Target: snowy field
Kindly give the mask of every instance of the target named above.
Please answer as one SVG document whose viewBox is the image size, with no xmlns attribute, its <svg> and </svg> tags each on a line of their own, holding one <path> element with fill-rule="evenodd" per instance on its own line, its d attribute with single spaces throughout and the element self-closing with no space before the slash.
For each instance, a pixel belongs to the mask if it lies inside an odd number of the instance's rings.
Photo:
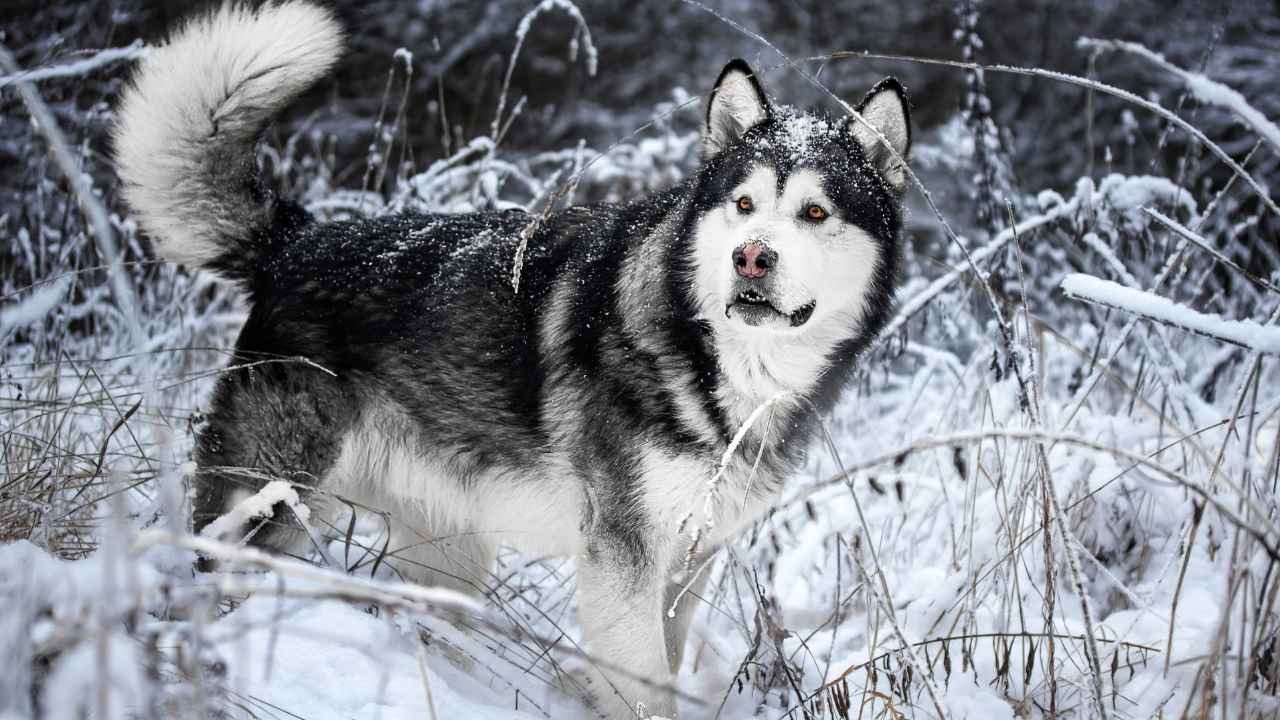
<svg viewBox="0 0 1280 720">
<path fill-rule="evenodd" d="M 1280 718 L 1280 370 L 1280 212 L 1268 183 L 1280 181 L 1276 98 L 1242 94 L 1220 74 L 1213 58 L 1243 51 L 1210 27 L 1193 65 L 1140 45 L 1072 36 L 1077 72 L 1040 69 L 1031 54 L 1016 66 L 984 67 L 982 4 L 947 13 L 955 39 L 935 57 L 961 60 L 938 71 L 959 97 L 916 131 L 902 282 L 891 324 L 870 352 L 775 509 L 715 556 L 678 679 L 680 718 Z M 578 641 L 572 560 L 504 552 L 478 598 L 399 583 L 384 559 L 396 508 L 365 509 L 315 532 L 309 557 L 282 557 L 190 535 L 188 487 L 192 438 L 245 315 L 241 297 L 212 277 L 147 260 L 145 239 L 118 200 L 105 135 L 114 91 L 151 39 L 121 34 L 84 51 L 0 49 L 5 181 L 0 227 L 0 718 L 588 718 L 576 671 L 596 660 Z M 678 180 L 695 157 L 703 87 L 669 87 L 667 100 L 629 110 L 639 120 L 607 142 L 508 147 L 503 136 L 534 113 L 513 85 L 470 137 L 449 139 L 439 154 L 405 152 L 408 126 L 425 122 L 406 69 L 425 67 L 427 48 L 388 48 L 362 92 L 382 101 L 361 119 L 357 170 L 341 172 L 328 133 L 346 117 L 327 106 L 269 136 L 260 158 L 270 177 L 322 219 L 412 211 L 455 212 L 626 197 Z M 617 83 L 624 72 L 596 55 L 610 40 L 588 6 L 560 1 L 521 5 L 513 23 L 492 26 L 500 79 L 548 44 L 594 83 Z M 986 86 L 1008 80 L 1061 93 L 1073 121 L 1103 107 L 1071 137 L 1071 168 L 1021 168 Z M 744 37 L 778 95 L 861 60 L 778 55 L 769 26 L 751 23 L 730 5 L 683 10 Z M 1261 16 L 1257 67 L 1276 69 L 1280 22 Z M 195 573 L 197 552 L 224 560 L 219 572 Z M 67 102 L 67 89 L 97 82 L 100 95 Z M 889 68 L 923 66 L 930 58 L 910 57 Z M 896 53 L 891 36 L 870 49 Z M 291 499 L 282 483 L 270 499 Z"/>
</svg>

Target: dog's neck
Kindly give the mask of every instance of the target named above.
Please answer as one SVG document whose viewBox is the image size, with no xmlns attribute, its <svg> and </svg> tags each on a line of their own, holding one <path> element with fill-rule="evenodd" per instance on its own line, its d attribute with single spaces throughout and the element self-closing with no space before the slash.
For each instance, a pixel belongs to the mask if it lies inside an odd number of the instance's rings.
<svg viewBox="0 0 1280 720">
<path fill-rule="evenodd" d="M 750 328 L 708 308 L 719 299 L 699 298 L 689 285 L 693 276 L 677 278 L 673 291 L 686 293 L 691 303 L 682 303 L 670 292 L 653 292 L 653 287 L 672 288 L 667 272 L 673 264 L 671 254 L 682 250 L 679 234 L 687 208 L 680 208 L 666 216 L 647 236 L 646 241 L 629 248 L 617 280 L 622 329 L 638 348 L 665 359 L 660 368 L 671 387 L 679 388 L 674 401 L 681 418 L 705 437 L 717 438 L 716 446 L 728 442 L 753 417 L 751 435 L 764 432 L 765 425 L 772 424 L 771 439 L 778 440 L 781 426 L 794 427 L 796 416 L 813 412 L 812 400 L 828 372 L 837 348 L 853 334 L 857 318 L 828 318 L 801 333 L 769 333 Z M 715 371 L 712 381 L 700 376 L 697 364 L 689 359 L 705 352 Z M 689 348 L 672 342 L 672 336 L 695 327 L 699 330 L 685 337 L 696 337 L 702 348 Z M 709 411 L 707 403 L 691 399 L 710 393 L 714 411 Z M 673 349 L 680 357 L 670 357 Z"/>
</svg>

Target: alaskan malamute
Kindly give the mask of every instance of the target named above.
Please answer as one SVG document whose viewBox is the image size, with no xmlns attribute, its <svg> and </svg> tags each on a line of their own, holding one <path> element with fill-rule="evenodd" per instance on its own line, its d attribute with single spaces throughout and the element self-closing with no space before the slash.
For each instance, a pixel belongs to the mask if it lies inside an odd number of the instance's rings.
<svg viewBox="0 0 1280 720">
<path fill-rule="evenodd" d="M 611 717 L 634 717 L 638 708 L 673 717 L 672 673 L 679 667 L 694 599 L 687 593 L 670 619 L 678 575 L 767 509 L 801 458 L 816 414 L 829 410 L 857 357 L 886 321 L 899 263 L 899 239 L 910 135 L 907 101 L 899 82 L 885 78 L 856 105 L 859 116 L 824 117 L 773 105 L 747 64 L 735 59 L 722 70 L 707 101 L 700 165 L 675 187 L 624 203 L 568 207 L 543 215 L 512 210 L 460 215 L 409 214 L 322 224 L 262 183 L 254 147 L 270 118 L 329 71 L 340 57 L 344 34 L 328 10 L 305 2 L 289 0 L 252 9 L 233 4 L 192 21 L 147 56 L 121 101 L 115 142 L 125 197 L 161 258 L 214 272 L 242 289 L 253 308 L 238 339 L 233 367 L 219 379 L 195 453 L 198 464 L 193 514 L 197 532 L 273 477 L 327 491 L 309 496 L 313 519 L 342 510 L 334 495 L 394 513 L 391 563 L 417 582 L 475 589 L 487 585 L 497 545 L 576 557 L 580 620 L 589 649 L 600 662 L 587 678 L 600 709 Z M 299 537 L 295 515 L 282 507 L 254 533 L 252 542 L 282 548 Z"/>
</svg>

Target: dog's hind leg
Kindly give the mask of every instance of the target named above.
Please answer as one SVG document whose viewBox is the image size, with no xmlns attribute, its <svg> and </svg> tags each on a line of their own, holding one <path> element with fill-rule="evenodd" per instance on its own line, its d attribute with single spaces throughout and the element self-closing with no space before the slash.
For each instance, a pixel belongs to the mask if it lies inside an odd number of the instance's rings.
<svg viewBox="0 0 1280 720">
<path fill-rule="evenodd" d="M 200 432 L 195 451 L 197 464 L 192 513 L 193 529 L 197 533 L 234 507 L 240 499 L 253 495 L 270 481 L 281 480 L 291 483 L 307 503 L 307 488 L 314 488 L 336 461 L 344 432 L 355 416 L 349 392 L 339 380 L 317 368 L 298 363 L 272 362 L 229 370 L 219 381 L 212 399 L 208 423 Z M 251 543 L 283 550 L 307 539 L 292 510 L 278 502 L 269 518 L 255 519 L 248 527 L 228 528 L 228 539 L 238 540 L 251 532 Z"/>
<path fill-rule="evenodd" d="M 496 559 L 497 543 L 486 535 L 470 532 L 461 524 L 428 512 L 423 506 L 433 498 L 397 498 L 375 488 L 374 482 L 366 478 L 339 477 L 348 465 L 341 460 L 325 484 L 337 497 L 336 506 L 346 505 L 357 514 L 356 525 L 361 528 L 359 546 L 347 548 L 342 554 L 349 572 L 360 574 L 372 572 L 376 567 L 388 568 L 396 579 L 433 587 L 444 587 L 475 596 L 483 595 L 494 583 L 493 567 Z M 329 524 L 329 534 L 342 538 L 351 518 L 335 512 Z M 343 500 L 351 500 L 358 504 L 347 505 Z"/>
<path fill-rule="evenodd" d="M 333 534 L 343 536 L 347 521 L 339 518 L 343 498 L 352 502 L 364 542 L 371 547 L 358 549 L 359 562 L 352 562 L 351 572 L 368 571 L 375 565 L 391 569 L 397 578 L 429 586 L 446 587 L 477 596 L 493 584 L 492 569 L 496 553 L 497 538 L 475 531 L 473 499 L 466 489 L 468 485 L 452 473 L 448 465 L 424 453 L 421 431 L 396 403 L 372 395 L 365 398 L 357 418 L 343 438 L 341 449 L 323 484 L 336 497 L 335 512 L 330 514 Z"/>
<path fill-rule="evenodd" d="M 449 588 L 473 595 L 481 595 L 496 583 L 492 570 L 496 559 L 496 547 L 485 538 L 464 532 L 455 532 L 438 527 L 427 529 L 409 528 L 393 535 L 393 548 L 392 565 L 404 579 L 423 585 Z"/>
</svg>

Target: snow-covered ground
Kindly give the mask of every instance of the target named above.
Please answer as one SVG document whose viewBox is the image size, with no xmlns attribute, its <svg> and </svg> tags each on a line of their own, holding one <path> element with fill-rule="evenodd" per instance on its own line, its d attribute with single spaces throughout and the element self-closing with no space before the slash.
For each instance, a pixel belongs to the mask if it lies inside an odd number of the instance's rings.
<svg viewBox="0 0 1280 720">
<path fill-rule="evenodd" d="M 985 353 L 965 362 L 944 349 L 908 346 L 898 363 L 910 372 L 876 374 L 829 418 L 835 453 L 815 443 L 812 461 L 772 516 L 721 554 L 695 628 L 679 683 L 685 717 L 779 717 L 825 684 L 849 688 L 854 701 L 926 717 L 937 715 L 927 683 L 948 718 L 1014 718 L 1046 705 L 1050 632 L 1059 706 L 1091 717 L 1090 649 L 1081 637 L 1095 637 L 1105 703 L 1118 718 L 1181 713 L 1204 656 L 1233 615 L 1226 601 L 1232 568 L 1264 574 L 1269 562 L 1263 550 L 1231 560 L 1249 547 L 1212 508 L 1202 515 L 1199 542 L 1187 546 L 1196 495 L 1175 478 L 1216 492 L 1226 502 L 1247 461 L 1258 474 L 1276 449 L 1275 397 L 1268 402 L 1249 458 L 1230 453 L 1215 484 L 1204 470 L 1225 438 L 1224 410 L 1204 403 L 1176 422 L 1141 400 L 1115 410 L 1093 401 L 1071 419 L 1062 389 L 1080 356 L 1064 341 L 1044 336 L 1038 363 L 1051 399 L 1043 404 L 1039 429 L 1025 421 L 1014 377 L 993 382 Z M 59 560 L 27 540 L 0 546 L 0 592 L 6 599 L 4 643 L 15 662 L 3 673 L 10 712 L 22 717 L 16 697 L 34 679 L 45 717 L 70 718 L 105 701 L 122 712 L 157 703 L 174 713 L 203 706 L 241 709 L 247 716 L 325 718 L 487 718 L 590 717 L 561 675 L 584 661 L 559 634 L 577 635 L 572 612 L 572 565 L 559 559 L 503 558 L 502 585 L 475 610 L 429 610 L 392 582 L 345 588 L 309 564 L 259 574 L 194 575 L 190 549 L 175 549 L 161 525 L 139 531 L 168 495 L 152 485 L 114 506 L 130 518 L 110 528 L 98 552 L 82 560 Z M 1055 568 L 1051 623 L 1046 620 L 1043 488 L 1038 485 L 1036 445 L 1043 446 L 1063 523 L 1050 522 Z M 156 484 L 177 483 L 190 466 L 176 463 Z M 330 557 L 352 561 L 344 537 L 329 546 Z M 54 658 L 50 668 L 26 672 L 32 654 Z M 1180 445 L 1179 438 L 1202 427 L 1210 430 Z M 1080 591 L 1090 602 L 1092 617 L 1086 621 Z"/>
</svg>

